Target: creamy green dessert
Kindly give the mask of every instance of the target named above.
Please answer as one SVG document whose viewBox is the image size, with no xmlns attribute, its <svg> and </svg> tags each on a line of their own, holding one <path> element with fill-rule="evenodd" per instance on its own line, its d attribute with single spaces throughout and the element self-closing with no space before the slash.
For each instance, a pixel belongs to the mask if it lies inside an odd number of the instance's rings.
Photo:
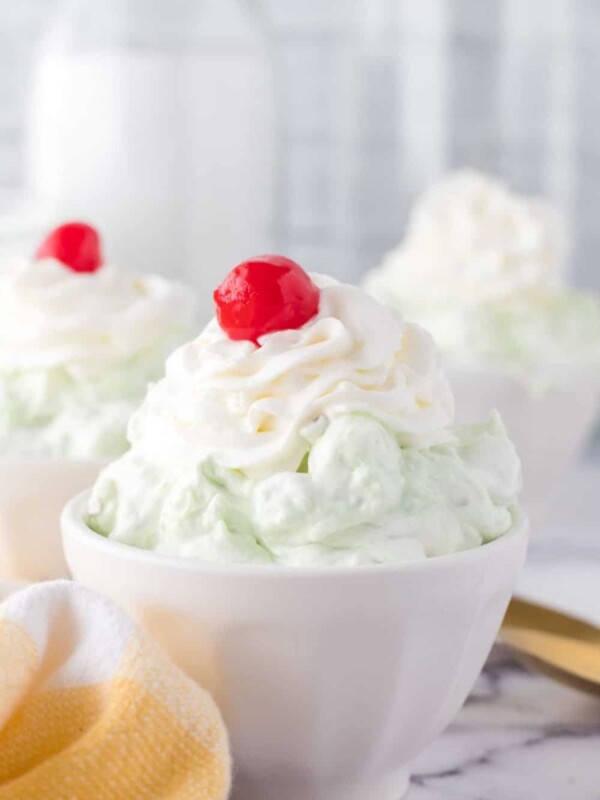
<svg viewBox="0 0 600 800">
<path fill-rule="evenodd" d="M 562 223 L 553 209 L 545 202 L 513 194 L 500 182 L 469 170 L 449 175 L 430 188 L 414 206 L 403 243 L 386 255 L 381 265 L 366 276 L 365 287 L 377 298 L 395 307 L 408 318 L 423 324 L 433 335 L 449 364 L 493 366 L 512 373 L 536 393 L 569 385 L 571 368 L 586 365 L 600 368 L 600 305 L 596 294 L 568 289 L 563 276 L 565 240 Z"/>
<path fill-rule="evenodd" d="M 512 530 L 519 517 L 520 462 L 497 413 L 480 425 L 453 430 L 453 399 L 431 337 L 417 325 L 407 324 L 358 288 L 311 276 L 319 291 L 318 312 L 297 328 L 270 331 L 253 341 L 233 338 L 213 319 L 197 339 L 179 348 L 167 361 L 165 377 L 153 387 L 129 425 L 130 450 L 101 473 L 88 502 L 86 520 L 91 529 L 107 538 L 160 553 L 217 562 L 323 566 L 385 564 L 413 561 L 479 546 Z M 245 304 L 255 295 L 239 290 Z"/>
<path fill-rule="evenodd" d="M 551 372 L 552 367 L 577 366 L 597 362 L 600 368 L 600 309 L 597 298 L 593 294 L 566 289 L 556 290 L 540 287 L 517 296 L 509 303 L 495 303 L 485 304 L 472 315 L 469 338 L 474 353 L 478 353 L 480 359 L 499 364 L 511 364 L 523 373 L 529 370 L 532 380 Z"/>
<path fill-rule="evenodd" d="M 406 562 L 467 549 L 495 539 L 511 529 L 517 516 L 516 498 L 520 479 L 519 461 L 497 414 L 480 426 L 460 429 L 452 442 L 427 448 L 402 448 L 390 430 L 368 415 L 346 415 L 333 420 L 311 447 L 297 472 L 282 472 L 261 480 L 250 479 L 239 471 L 218 468 L 210 459 L 179 473 L 152 468 L 133 450 L 103 472 L 90 500 L 87 522 L 93 530 L 117 541 L 167 554 L 220 562 L 276 563 L 295 565 L 351 565 Z"/>
<path fill-rule="evenodd" d="M 127 424 L 145 394 L 149 384 L 163 374 L 165 358 L 181 341 L 183 332 L 175 328 L 157 342 L 118 366 L 96 372 L 93 368 L 80 371 L 69 365 L 57 365 L 46 368 L 0 370 L 0 457 L 17 458 L 50 458 L 88 461 L 113 458 L 128 449 Z"/>
<path fill-rule="evenodd" d="M 190 334 L 194 314 L 192 303 L 185 288 L 159 277 L 130 275 L 110 265 L 97 264 L 92 271 L 78 271 L 55 258 L 43 256 L 30 261 L 3 264 L 0 270 L 0 458 L 45 458 L 79 460 L 110 459 L 127 449 L 126 429 L 129 418 L 144 397 L 149 382 L 162 377 L 166 356 Z"/>
</svg>

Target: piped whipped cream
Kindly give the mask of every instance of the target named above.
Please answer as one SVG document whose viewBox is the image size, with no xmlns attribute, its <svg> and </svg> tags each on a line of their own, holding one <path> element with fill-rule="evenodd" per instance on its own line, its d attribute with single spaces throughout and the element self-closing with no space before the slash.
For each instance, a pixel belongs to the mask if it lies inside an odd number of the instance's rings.
<svg viewBox="0 0 600 800">
<path fill-rule="evenodd" d="M 213 319 L 197 339 L 179 348 L 167 361 L 166 376 L 153 387 L 128 427 L 132 449 L 102 472 L 90 497 L 86 520 L 93 530 L 113 540 L 171 555 L 187 556 L 207 561 L 321 566 L 390 563 L 418 560 L 479 545 L 511 530 L 518 516 L 519 460 L 497 414 L 478 428 L 452 430 L 453 400 L 431 337 L 416 325 L 407 323 L 359 289 L 313 275 L 320 290 L 319 313 L 299 329 L 266 333 L 257 343 L 230 340 Z"/>
<path fill-rule="evenodd" d="M 518 372 L 525 380 L 553 382 L 567 363 L 600 357 L 600 314 L 596 297 L 564 288 L 563 270 L 566 250 L 566 238 L 562 220 L 548 202 L 511 193 L 502 182 L 468 170 L 451 174 L 425 192 L 413 209 L 403 243 L 385 257 L 380 267 L 369 274 L 364 284 L 372 294 L 427 327 L 451 362 L 495 362 Z"/>
<path fill-rule="evenodd" d="M 259 348 L 249 341 L 231 341 L 214 319 L 196 340 L 178 349 L 167 362 L 165 379 L 152 388 L 142 409 L 133 418 L 129 435 L 150 462 L 193 463 L 210 457 L 218 466 L 241 470 L 258 477 L 280 470 L 296 470 L 313 443 L 330 421 L 343 414 L 363 412 L 384 423 L 405 445 L 431 444 L 446 440 L 453 413 L 452 393 L 441 369 L 437 352 L 429 335 L 418 326 L 402 323 L 399 317 L 354 286 L 332 283 L 321 276 L 312 276 L 321 289 L 319 313 L 300 329 L 280 331 L 261 337 Z"/>
<path fill-rule="evenodd" d="M 415 311 L 444 309 L 500 300 L 538 285 L 559 285 L 566 241 L 560 219 L 552 207 L 543 201 L 514 195 L 499 181 L 470 170 L 450 174 L 426 191 L 413 208 L 403 243 L 385 257 L 380 268 L 368 277 L 368 286 L 383 302 L 393 292 L 393 299 L 404 307 Z"/>
<path fill-rule="evenodd" d="M 157 276 L 135 276 L 107 264 L 95 273 L 76 273 L 53 259 L 3 264 L 0 270 L 0 454 L 14 456 L 44 456 L 80 459 L 114 457 L 127 447 L 125 433 L 128 419 L 145 394 L 147 383 L 162 376 L 165 358 L 190 332 L 194 314 L 191 295 L 184 287 Z"/>
</svg>

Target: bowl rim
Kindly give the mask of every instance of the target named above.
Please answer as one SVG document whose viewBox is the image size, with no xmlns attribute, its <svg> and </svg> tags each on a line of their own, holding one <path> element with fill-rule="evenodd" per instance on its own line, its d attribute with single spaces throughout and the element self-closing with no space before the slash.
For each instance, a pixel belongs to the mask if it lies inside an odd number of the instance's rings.
<svg viewBox="0 0 600 800">
<path fill-rule="evenodd" d="M 95 549 L 105 554 L 132 562 L 138 562 L 191 573 L 227 576 L 239 579 L 263 576 L 272 580 L 309 577 L 320 578 L 372 576 L 447 569 L 458 563 L 479 562 L 487 560 L 494 553 L 527 543 L 529 527 L 527 517 L 519 505 L 518 514 L 511 530 L 492 541 L 473 548 L 419 561 L 392 564 L 364 565 L 292 566 L 276 564 L 260 564 L 207 562 L 182 556 L 167 555 L 109 539 L 93 531 L 83 520 L 83 507 L 91 492 L 91 488 L 74 496 L 63 509 L 60 522 L 62 541 L 68 563 L 67 540 L 76 540 L 85 547 Z"/>
</svg>

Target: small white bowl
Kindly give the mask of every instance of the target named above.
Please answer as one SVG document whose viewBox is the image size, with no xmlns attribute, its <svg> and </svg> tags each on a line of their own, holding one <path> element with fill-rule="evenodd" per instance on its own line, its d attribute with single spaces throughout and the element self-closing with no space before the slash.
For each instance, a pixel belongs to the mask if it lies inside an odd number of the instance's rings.
<svg viewBox="0 0 600 800">
<path fill-rule="evenodd" d="M 457 415 L 456 424 L 470 424 L 485 419 L 492 408 L 499 411 L 522 462 L 523 474 L 523 489 L 521 500 L 532 523 L 532 530 L 536 532 L 535 522 L 542 519 L 545 506 L 560 482 L 575 466 L 592 434 L 600 407 L 600 368 L 589 366 L 571 368 L 565 389 L 550 390 L 538 397 L 534 395 L 510 373 L 479 367 L 451 367 L 446 370 L 455 396 Z"/>
<path fill-rule="evenodd" d="M 110 541 L 91 531 L 82 520 L 88 492 L 70 501 L 62 516 L 62 532 L 67 561 L 76 580 L 113 598 L 152 634 L 180 666 L 212 692 L 223 713 L 230 732 L 236 772 L 233 797 L 250 800 L 399 800 L 409 784 L 409 763 L 448 724 L 466 698 L 494 641 L 526 552 L 526 526 L 524 522 L 499 540 L 475 549 L 414 564 L 375 567 L 291 568 L 272 566 L 207 564 L 188 559 L 168 557 Z"/>
<path fill-rule="evenodd" d="M 66 502 L 94 482 L 104 464 L 100 462 L 73 462 L 65 460 L 12 460 L 0 459 L 0 578 L 23 581 L 33 581 L 67 577 L 69 572 L 64 558 L 60 533 L 60 514 Z"/>
</svg>

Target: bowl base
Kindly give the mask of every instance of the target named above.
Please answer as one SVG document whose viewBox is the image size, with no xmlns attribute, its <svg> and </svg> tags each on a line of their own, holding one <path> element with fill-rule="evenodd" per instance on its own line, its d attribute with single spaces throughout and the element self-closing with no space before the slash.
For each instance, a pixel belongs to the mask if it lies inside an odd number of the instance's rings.
<svg viewBox="0 0 600 800">
<path fill-rule="evenodd" d="M 260 779 L 239 774 L 235 775 L 231 800 L 293 800 L 401 800 L 408 790 L 410 778 L 407 770 L 399 770 L 382 777 L 359 783 L 353 782 L 326 783 L 297 781 L 282 779 Z"/>
</svg>

